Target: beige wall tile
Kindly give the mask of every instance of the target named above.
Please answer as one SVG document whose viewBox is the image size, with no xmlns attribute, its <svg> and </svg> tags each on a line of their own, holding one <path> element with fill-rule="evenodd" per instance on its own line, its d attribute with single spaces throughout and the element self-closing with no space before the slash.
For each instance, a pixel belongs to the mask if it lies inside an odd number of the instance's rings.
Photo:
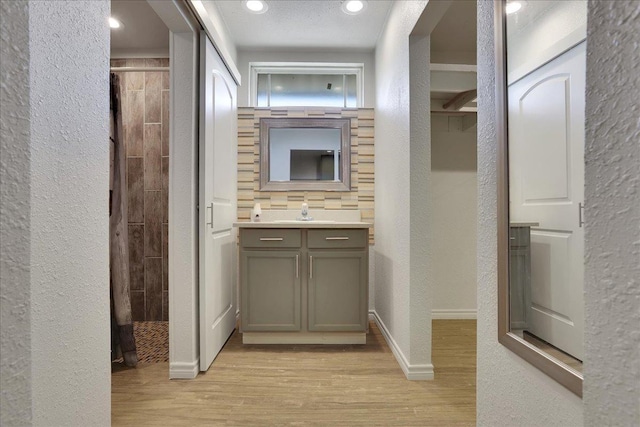
<svg viewBox="0 0 640 427">
<path fill-rule="evenodd" d="M 162 316 L 163 293 L 162 288 L 162 258 L 151 258 L 147 257 L 145 260 L 145 316 L 147 321 L 162 321 Z"/>
<path fill-rule="evenodd" d="M 169 266 L 168 259 L 168 224 L 163 224 L 162 233 L 162 256 L 163 282 L 163 291 L 168 291 L 168 270 Z"/>
<path fill-rule="evenodd" d="M 127 158 L 127 179 L 128 213 L 128 223 L 140 223 L 144 222 L 144 175 L 143 158 L 131 158 Z"/>
<path fill-rule="evenodd" d="M 169 90 L 163 90 L 161 99 L 162 107 L 161 125 L 162 127 L 161 135 L 162 149 L 162 156 L 169 156 L 169 129 L 170 124 L 169 113 Z"/>
<path fill-rule="evenodd" d="M 128 225 L 128 232 L 129 254 L 130 290 L 144 290 L 144 225 Z"/>
<path fill-rule="evenodd" d="M 144 73 L 140 72 L 119 73 L 124 77 L 123 86 L 128 89 L 123 100 L 123 119 L 127 152 L 127 175 L 129 215 L 130 277 L 132 291 L 131 298 L 134 320 L 160 320 L 168 318 L 168 216 L 169 114 L 168 106 L 169 96 L 169 72 Z M 112 62 L 112 66 L 168 66 L 168 59 L 134 59 L 124 61 Z M 158 124 L 145 124 L 145 112 L 151 105 L 151 111 L 146 114 L 146 121 L 153 120 Z M 146 78 L 145 74 L 154 74 Z"/>
<path fill-rule="evenodd" d="M 162 205 L 162 200 L 161 191 L 145 191 L 145 211 L 144 244 L 144 251 L 145 257 L 161 257 L 162 253 L 162 247 L 161 243 L 162 237 L 162 213 L 161 209 Z"/>
<path fill-rule="evenodd" d="M 162 80 L 161 72 L 145 72 L 145 123 L 161 123 L 161 102 Z"/>
<path fill-rule="evenodd" d="M 163 60 L 159 58 L 146 58 L 145 61 L 145 66 L 148 67 L 159 67 L 163 66 Z"/>
<path fill-rule="evenodd" d="M 144 90 L 144 72 L 127 72 L 127 83 L 126 90 Z M 126 59 L 126 67 L 145 67 L 145 59 Z"/>
<path fill-rule="evenodd" d="M 144 180 L 145 190 L 162 190 L 162 175 L 161 164 L 162 160 L 161 149 L 161 124 L 145 124 L 144 133 Z"/>
<path fill-rule="evenodd" d="M 163 291 L 163 307 L 162 312 L 163 310 L 162 316 L 162 320 L 164 321 L 168 321 L 169 319 L 169 307 L 168 303 L 169 299 L 169 295 L 168 291 Z"/>
<path fill-rule="evenodd" d="M 168 203 L 169 181 L 169 157 L 162 157 L 162 223 L 168 223 Z"/>
<path fill-rule="evenodd" d="M 131 291 L 130 298 L 131 300 L 132 318 L 133 321 L 145 321 L 145 291 Z"/>
<path fill-rule="evenodd" d="M 126 151 L 128 156 L 142 156 L 144 148 L 144 107 L 145 109 L 144 100 L 145 96 L 143 91 L 128 91 L 126 97 L 126 108 L 123 108 L 124 117 L 123 121 L 125 125 L 125 137 Z"/>
</svg>

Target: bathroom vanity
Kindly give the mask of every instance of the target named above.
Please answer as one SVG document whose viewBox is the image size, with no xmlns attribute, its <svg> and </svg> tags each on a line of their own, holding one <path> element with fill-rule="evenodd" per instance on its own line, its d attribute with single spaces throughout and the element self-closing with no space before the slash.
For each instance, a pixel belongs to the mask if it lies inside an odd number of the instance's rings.
<svg viewBox="0 0 640 427">
<path fill-rule="evenodd" d="M 372 224 L 355 221 L 348 222 L 330 221 L 307 221 L 286 220 L 261 222 L 241 222 L 233 224 L 240 229 L 239 267 L 240 287 L 240 331 L 246 344 L 365 344 L 368 325 L 368 229 Z"/>
</svg>

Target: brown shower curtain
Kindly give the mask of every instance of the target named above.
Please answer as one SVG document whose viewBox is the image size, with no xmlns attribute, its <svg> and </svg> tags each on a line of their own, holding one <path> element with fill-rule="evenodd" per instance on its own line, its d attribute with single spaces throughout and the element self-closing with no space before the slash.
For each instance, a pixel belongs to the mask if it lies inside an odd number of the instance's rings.
<svg viewBox="0 0 640 427">
<path fill-rule="evenodd" d="M 125 151 L 122 126 L 121 98 L 122 94 L 119 75 L 111 73 L 110 78 L 110 121 L 111 127 L 110 154 L 110 267 L 112 360 L 122 357 L 126 366 L 137 366 L 137 358 L 132 319 L 129 286 L 129 262 L 128 239 L 125 158 Z"/>
</svg>

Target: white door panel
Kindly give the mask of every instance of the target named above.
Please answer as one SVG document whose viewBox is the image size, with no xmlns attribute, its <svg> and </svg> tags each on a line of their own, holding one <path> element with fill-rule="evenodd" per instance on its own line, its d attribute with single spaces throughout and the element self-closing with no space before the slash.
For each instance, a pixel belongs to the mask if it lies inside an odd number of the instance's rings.
<svg viewBox="0 0 640 427">
<path fill-rule="evenodd" d="M 236 218 L 236 167 L 237 145 L 236 86 L 207 36 L 203 33 L 201 37 L 201 99 L 199 168 L 200 172 L 200 292 L 199 297 L 200 319 L 200 370 L 207 370 L 235 328 L 236 312 L 236 258 L 236 235 L 232 225 Z"/>
<path fill-rule="evenodd" d="M 525 204 L 556 201 L 567 201 L 569 196 L 568 149 L 569 151 L 568 137 L 569 117 L 566 113 L 569 109 L 567 97 L 568 74 L 561 74 L 548 77 L 531 87 L 521 98 L 518 103 L 520 117 L 526 118 L 522 123 L 522 154 L 524 159 L 529 159 L 523 164 L 524 172 L 522 182 L 522 199 Z"/>
<path fill-rule="evenodd" d="M 585 44 L 582 43 L 513 84 L 509 88 L 510 221 L 537 221 L 539 226 L 531 229 L 531 319 L 528 330 L 532 333 L 579 359 L 583 360 L 584 311 L 583 288 L 584 231 L 580 223 L 580 206 L 584 197 L 584 153 Z"/>
</svg>

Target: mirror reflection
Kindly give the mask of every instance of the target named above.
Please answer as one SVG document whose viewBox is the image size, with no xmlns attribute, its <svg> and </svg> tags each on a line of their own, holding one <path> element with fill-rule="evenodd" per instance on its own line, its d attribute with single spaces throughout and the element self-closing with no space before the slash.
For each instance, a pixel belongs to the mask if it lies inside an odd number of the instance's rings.
<svg viewBox="0 0 640 427">
<path fill-rule="evenodd" d="M 507 1 L 506 37 L 507 61 L 509 192 L 509 291 L 510 331 L 581 373 L 584 351 L 584 310 L 583 291 L 584 229 L 583 214 L 584 192 L 584 112 L 586 61 L 586 1 L 522 1 L 518 10 Z"/>
<path fill-rule="evenodd" d="M 261 190 L 274 191 L 307 190 L 330 191 L 350 191 L 350 119 L 318 118 L 265 118 L 261 120 L 260 137 L 260 168 Z"/>
<path fill-rule="evenodd" d="M 340 181 L 339 155 L 341 148 L 341 140 L 340 129 L 296 128 L 272 128 L 269 136 L 270 144 L 270 157 L 269 180 L 274 181 L 313 180 Z"/>
</svg>

